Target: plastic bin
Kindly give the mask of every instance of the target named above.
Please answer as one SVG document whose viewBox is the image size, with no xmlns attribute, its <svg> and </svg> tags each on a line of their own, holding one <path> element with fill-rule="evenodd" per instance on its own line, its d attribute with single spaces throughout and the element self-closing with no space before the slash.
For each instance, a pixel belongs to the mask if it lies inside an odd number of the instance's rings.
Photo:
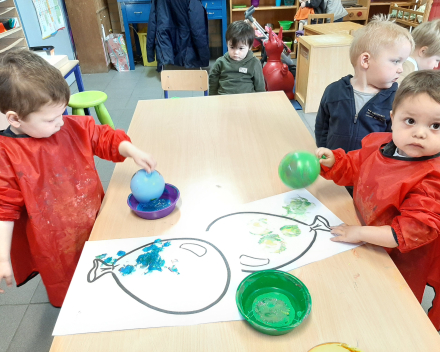
<svg viewBox="0 0 440 352">
<path fill-rule="evenodd" d="M 141 50 L 142 57 L 144 66 L 152 67 L 156 67 L 157 66 L 157 62 L 156 60 L 152 62 L 148 62 L 147 55 L 146 47 L 147 39 L 147 28 L 149 27 L 144 27 L 146 28 L 142 28 L 139 32 L 137 32 L 139 39 Z"/>
</svg>

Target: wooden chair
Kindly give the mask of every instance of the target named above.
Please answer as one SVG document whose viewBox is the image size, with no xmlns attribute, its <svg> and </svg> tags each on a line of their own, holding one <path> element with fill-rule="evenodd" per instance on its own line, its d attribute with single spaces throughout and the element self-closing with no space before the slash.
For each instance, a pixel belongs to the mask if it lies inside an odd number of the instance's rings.
<svg viewBox="0 0 440 352">
<path fill-rule="evenodd" d="M 327 18 L 332 24 L 334 21 L 334 14 L 313 14 L 308 15 L 308 20 L 307 24 L 309 25 L 312 24 L 311 21 L 316 19 L 316 24 L 319 24 L 319 20 L 322 20 L 322 24 L 327 23 Z"/>
<path fill-rule="evenodd" d="M 204 96 L 208 96 L 208 75 L 207 71 L 203 70 L 163 70 L 161 73 L 161 85 L 164 92 L 164 98 L 168 100 L 168 91 L 204 91 Z"/>
<path fill-rule="evenodd" d="M 391 4 L 389 12 L 390 18 L 394 20 L 398 24 L 402 26 L 411 28 L 416 27 L 421 23 L 428 21 L 430 10 L 432 6 L 433 0 L 422 0 L 422 1 L 411 3 L 412 4 L 398 6 L 397 4 Z M 423 5 L 425 5 L 425 9 L 423 13 L 417 10 Z"/>
</svg>

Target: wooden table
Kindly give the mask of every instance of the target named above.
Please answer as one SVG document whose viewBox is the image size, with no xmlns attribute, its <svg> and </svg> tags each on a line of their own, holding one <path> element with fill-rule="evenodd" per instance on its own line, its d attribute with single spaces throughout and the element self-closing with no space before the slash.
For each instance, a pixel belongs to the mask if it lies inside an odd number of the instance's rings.
<svg viewBox="0 0 440 352">
<path fill-rule="evenodd" d="M 363 27 L 363 25 L 348 21 L 343 22 L 329 23 L 320 24 L 308 25 L 304 25 L 304 35 L 307 36 L 311 35 L 334 34 L 350 34 L 350 30 L 357 30 Z"/>
<path fill-rule="evenodd" d="M 176 234 L 198 219 L 199 211 L 219 205 L 246 203 L 288 191 L 277 176 L 277 164 L 287 152 L 297 149 L 314 151 L 315 142 L 283 92 L 268 92 L 254 94 L 143 101 L 139 101 L 128 132 L 134 144 L 154 154 L 158 161 L 158 168 L 167 182 L 177 185 L 181 192 L 178 208 L 168 217 L 154 221 L 145 221 L 132 214 L 126 204 L 131 176 L 138 168 L 131 159 L 117 165 L 91 236 L 91 240 Z M 365 352 L 413 351 L 436 351 L 440 345 L 440 337 L 384 249 L 369 245 L 360 247 L 292 271 L 298 277 L 309 287 L 313 302 L 311 315 L 291 333 L 277 337 L 267 336 L 255 331 L 244 321 L 225 322 L 199 325 L 132 330 L 54 337 L 51 352 L 104 351 L 223 351 L 307 351 L 317 344 L 333 341 L 341 341 L 360 348 Z M 352 201 L 345 189 L 321 178 L 308 190 L 348 224 L 358 224 Z"/>
</svg>

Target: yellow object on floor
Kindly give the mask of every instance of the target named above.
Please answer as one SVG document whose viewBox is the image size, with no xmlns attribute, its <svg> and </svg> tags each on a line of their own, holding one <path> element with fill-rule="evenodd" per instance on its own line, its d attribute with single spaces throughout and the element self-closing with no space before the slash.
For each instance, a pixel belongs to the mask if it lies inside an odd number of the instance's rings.
<svg viewBox="0 0 440 352">
<path fill-rule="evenodd" d="M 157 66 L 157 62 L 156 60 L 152 62 L 148 62 L 147 55 L 146 45 L 147 41 L 147 27 L 141 29 L 138 33 L 142 56 L 143 60 L 143 64 L 144 66 L 155 67 Z"/>
</svg>

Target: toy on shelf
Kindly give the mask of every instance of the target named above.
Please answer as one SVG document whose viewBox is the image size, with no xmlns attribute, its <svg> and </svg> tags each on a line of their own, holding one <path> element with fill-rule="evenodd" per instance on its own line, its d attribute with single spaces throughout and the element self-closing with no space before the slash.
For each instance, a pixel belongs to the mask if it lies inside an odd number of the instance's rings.
<svg viewBox="0 0 440 352">
<path fill-rule="evenodd" d="M 293 89 L 294 85 L 294 78 L 287 65 L 281 62 L 281 55 L 283 52 L 285 45 L 282 40 L 282 29 L 281 27 L 278 36 L 273 33 L 271 28 L 269 28 L 269 40 L 263 43 L 268 57 L 267 63 L 263 68 L 263 74 L 265 78 L 267 91 L 276 91 L 283 90 L 289 99 L 293 101 L 294 97 Z"/>
<path fill-rule="evenodd" d="M 4 20 L 0 20 L 0 33 L 3 33 L 9 30 L 20 27 L 19 26 L 19 23 L 17 18 L 9 18 L 11 19 Z"/>
</svg>

